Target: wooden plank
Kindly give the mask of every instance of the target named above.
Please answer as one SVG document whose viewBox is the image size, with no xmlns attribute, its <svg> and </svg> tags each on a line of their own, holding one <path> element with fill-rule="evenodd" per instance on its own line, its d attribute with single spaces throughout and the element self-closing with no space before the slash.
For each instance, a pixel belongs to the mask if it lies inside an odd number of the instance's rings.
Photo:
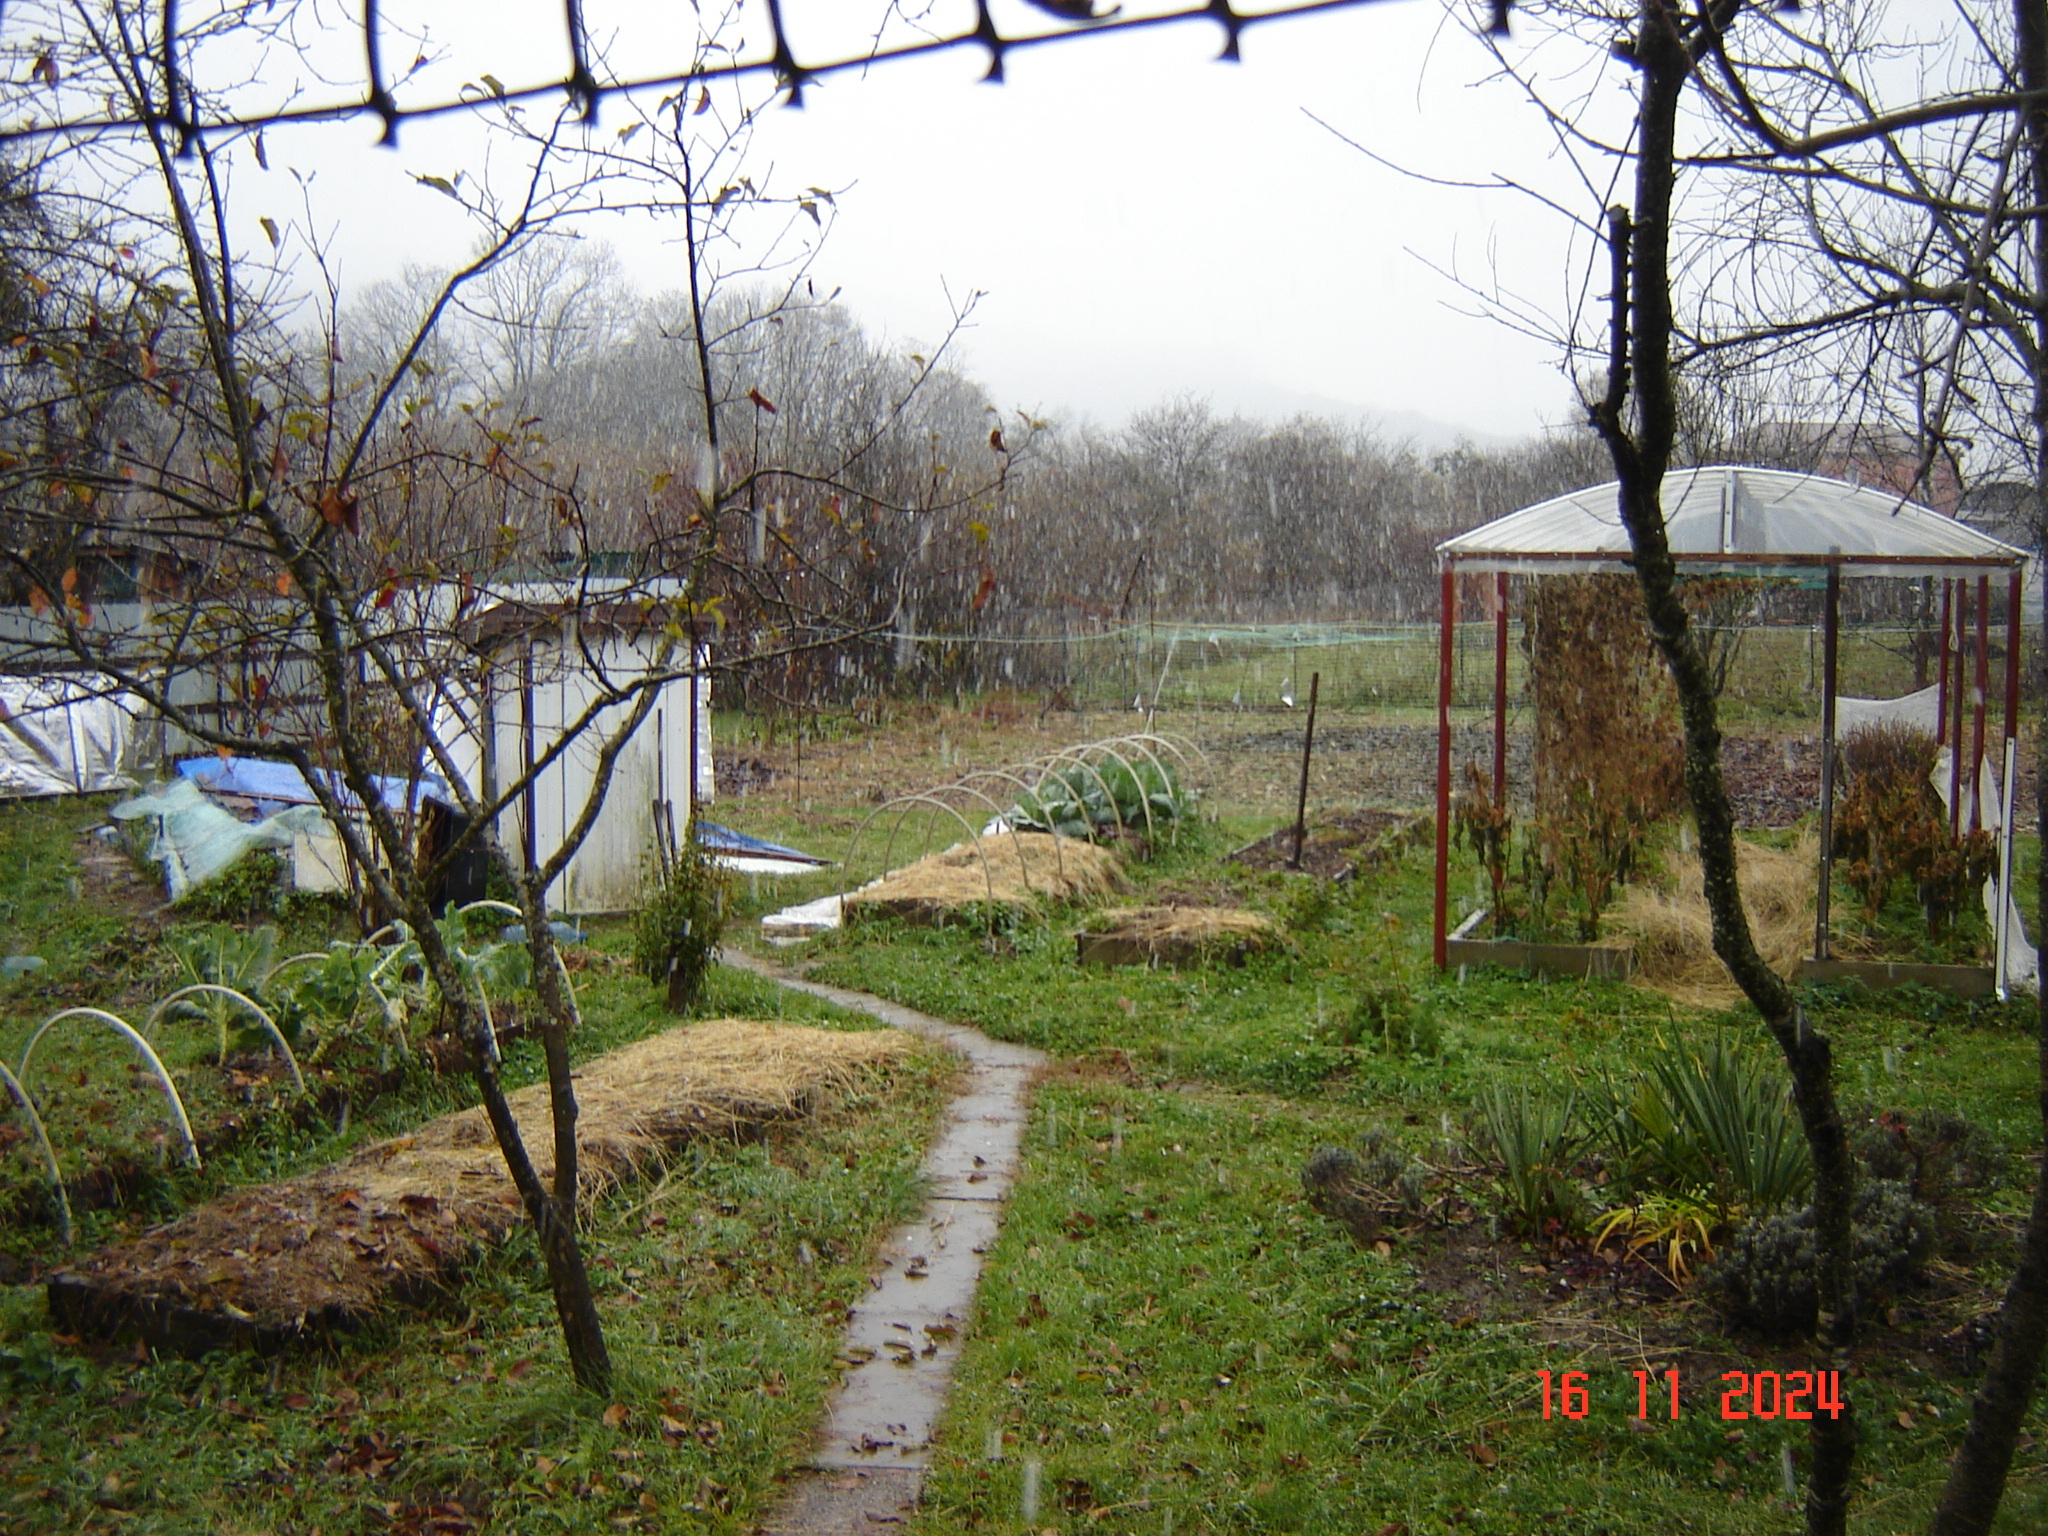
<svg viewBox="0 0 2048 1536">
<path fill-rule="evenodd" d="M 1636 970 L 1633 946 L 1604 944 L 1586 945 L 1499 940 L 1447 940 L 1447 965 L 1491 965 L 1541 975 L 1570 978 L 1590 977 L 1624 979 Z"/>
<path fill-rule="evenodd" d="M 1966 999 L 1989 997 L 1995 994 L 1995 972 L 1984 966 L 1842 960 L 1815 961 L 1810 959 L 1801 961 L 1797 974 L 1798 981 L 1827 983 L 1856 981 L 1876 990 L 1911 984 L 1932 987 Z"/>
</svg>

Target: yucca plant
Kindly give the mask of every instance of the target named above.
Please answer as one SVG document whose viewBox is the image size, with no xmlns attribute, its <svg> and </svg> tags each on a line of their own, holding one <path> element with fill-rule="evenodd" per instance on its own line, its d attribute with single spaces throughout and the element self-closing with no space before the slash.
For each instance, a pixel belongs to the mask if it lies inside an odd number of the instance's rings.
<svg viewBox="0 0 2048 1536">
<path fill-rule="evenodd" d="M 1555 1226 L 1566 1231 L 1577 1225 L 1583 1200 L 1571 1172 L 1580 1138 L 1575 1128 L 1576 1096 L 1557 1097 L 1531 1091 L 1528 1086 L 1496 1083 L 1481 1091 L 1476 1102 L 1471 1134 L 1476 1151 L 1492 1165 L 1507 1224 L 1520 1233 L 1537 1237 Z"/>
<path fill-rule="evenodd" d="M 1664 1041 L 1641 1076 L 1631 1080 L 1602 1079 L 1594 1086 L 1596 1133 L 1617 1186 L 1632 1195 L 1667 1197 L 1690 1191 L 1710 1204 L 1721 1226 L 1743 1217 L 1777 1211 L 1804 1199 L 1812 1182 L 1811 1157 L 1791 1105 L 1782 1070 L 1758 1053 L 1740 1050 L 1716 1035 L 1698 1047 Z"/>
</svg>

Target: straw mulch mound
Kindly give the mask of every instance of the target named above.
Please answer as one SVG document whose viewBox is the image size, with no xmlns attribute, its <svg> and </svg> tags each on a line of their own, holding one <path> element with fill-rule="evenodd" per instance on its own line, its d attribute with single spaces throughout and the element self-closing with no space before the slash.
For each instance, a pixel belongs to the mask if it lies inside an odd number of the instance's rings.
<svg viewBox="0 0 2048 1536">
<path fill-rule="evenodd" d="M 1721 1007 L 1738 1000 L 1741 994 L 1712 950 L 1710 921 L 1704 900 L 1702 870 L 1696 853 L 1678 856 L 1676 889 L 1666 892 L 1631 888 L 1616 915 L 1615 927 L 1633 937 L 1638 967 L 1634 980 L 1686 1003 Z M 1817 883 L 1817 841 L 1809 835 L 1787 851 L 1738 842 L 1739 872 L 1745 905 L 1758 950 L 1775 970 L 1789 977 L 1812 945 Z"/>
<path fill-rule="evenodd" d="M 524 1219 L 523 1209 L 481 1108 L 438 1117 L 410 1135 L 363 1148 L 336 1166 L 291 1181 L 238 1191 L 128 1242 L 107 1248 L 52 1277 L 50 1307 L 61 1325 L 95 1333 L 136 1332 L 158 1345 L 189 1354 L 237 1340 L 272 1346 L 315 1330 L 343 1326 L 450 1277 L 481 1245 L 502 1237 Z M 631 1178 L 693 1136 L 722 1135 L 813 1114 L 836 1092 L 851 1088 L 919 1049 L 913 1038 L 897 1030 L 848 1032 L 722 1019 L 656 1035 L 585 1065 L 577 1072 L 580 1195 L 587 1201 Z M 544 1083 L 509 1096 L 524 1140 L 544 1180 L 552 1178 L 553 1140 Z"/>
<path fill-rule="evenodd" d="M 1248 956 L 1265 952 L 1284 942 L 1278 928 L 1264 915 L 1240 909 L 1165 905 L 1104 911 L 1090 929 L 1076 935 L 1078 961 L 1085 965 L 1185 966 L 1219 962 L 1241 965 Z"/>
<path fill-rule="evenodd" d="M 850 922 L 866 916 L 895 916 L 911 922 L 936 924 L 987 908 L 992 898 L 996 906 L 1020 910 L 1034 910 L 1041 901 L 1079 901 L 1124 889 L 1125 880 L 1115 855 L 1091 843 L 1034 831 L 983 836 L 978 845 L 963 842 L 892 873 L 844 897 L 843 912 Z"/>
</svg>

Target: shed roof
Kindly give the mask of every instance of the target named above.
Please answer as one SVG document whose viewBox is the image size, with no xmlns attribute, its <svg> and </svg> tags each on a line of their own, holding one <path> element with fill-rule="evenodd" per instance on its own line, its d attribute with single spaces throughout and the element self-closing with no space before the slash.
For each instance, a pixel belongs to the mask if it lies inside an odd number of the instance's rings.
<svg viewBox="0 0 2048 1536">
<path fill-rule="evenodd" d="M 1672 552 L 1682 564 L 1744 572 L 1838 565 L 1847 573 L 1902 576 L 1955 575 L 2018 568 L 2026 553 L 1957 520 L 1883 490 L 1807 473 L 1730 466 L 1670 470 L 1663 482 L 1663 504 Z M 1618 511 L 1618 482 L 1610 482 L 1533 505 L 1437 545 L 1440 561 L 1468 571 L 1573 572 L 1627 569 L 1630 544 Z"/>
</svg>

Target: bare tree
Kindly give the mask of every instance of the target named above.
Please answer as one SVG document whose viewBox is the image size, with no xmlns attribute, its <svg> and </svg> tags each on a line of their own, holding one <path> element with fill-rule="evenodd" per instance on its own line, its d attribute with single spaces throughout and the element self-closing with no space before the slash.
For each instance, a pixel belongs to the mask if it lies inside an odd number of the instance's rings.
<svg viewBox="0 0 2048 1536">
<path fill-rule="evenodd" d="M 198 93 L 161 35 L 165 9 L 137 0 L 88 0 L 47 11 L 47 66 L 13 68 L 5 90 L 98 92 L 143 127 L 65 142 L 32 170 L 53 231 L 87 255 L 69 265 L 44 255 L 21 273 L 69 341 L 0 402 L 0 518 L 27 534 L 7 545 L 10 575 L 40 606 L 39 626 L 14 659 L 82 666 L 141 698 L 194 741 L 294 763 L 323 807 L 383 912 L 407 923 L 474 1062 L 478 1094 L 539 1242 L 575 1377 L 602 1392 L 611 1369 L 577 1231 L 577 1107 L 569 1060 L 578 1011 L 548 923 L 548 896 L 594 824 L 619 761 L 668 684 L 702 671 L 701 639 L 719 633 L 725 666 L 760 662 L 842 640 L 853 608 L 807 570 L 812 552 L 777 524 L 771 563 L 734 554 L 755 489 L 778 482 L 836 492 L 838 481 L 734 455 L 746 427 L 778 409 L 746 371 L 776 315 L 742 304 L 720 309 L 708 289 L 714 250 L 743 251 L 737 214 L 777 202 L 745 179 L 706 184 L 705 120 L 680 101 L 653 115 L 659 144 L 589 146 L 565 109 L 547 122 L 503 107 L 496 128 L 511 149 L 485 177 L 420 173 L 418 196 L 458 201 L 479 231 L 470 258 L 439 280 L 415 279 L 347 361 L 339 286 L 297 228 L 268 220 L 253 252 L 236 241 L 224 191 L 235 159 L 258 149 L 235 131 L 208 131 L 215 103 Z M 621 576 L 595 570 L 589 499 L 538 425 L 485 397 L 434 394 L 463 305 L 533 341 L 548 316 L 571 339 L 579 305 L 605 287 L 603 263 L 569 266 L 531 292 L 480 293 L 497 269 L 603 211 L 659 211 L 682 224 L 692 296 L 678 345 L 703 408 L 704 432 L 685 462 L 662 471 L 694 489 L 687 505 L 648 499 L 642 562 Z M 435 915 L 435 893 L 454 862 L 477 846 L 518 893 L 542 1012 L 553 1170 L 525 1145 L 501 1083 L 497 1040 Z M 507 647 L 546 641 L 587 677 L 582 703 L 531 760 L 476 772 L 477 701 Z M 553 853 L 527 860 L 498 837 L 498 817 L 571 752 L 588 764 L 590 788 Z M 77 553 L 82 529 L 101 544 L 145 552 L 166 577 L 133 623 L 95 612 Z M 440 779 L 467 829 L 430 854 L 378 783 L 383 775 Z M 265 656 L 264 684 L 222 710 L 195 703 L 192 680 L 217 678 L 252 654 Z M 874 451 L 934 374 L 936 362 L 913 372 L 853 459 Z M 285 262 L 296 249 L 328 281 L 324 302 L 291 306 Z M 542 351 L 503 366 L 538 390 L 569 357 Z M 753 622 L 728 623 L 722 582 L 747 581 Z M 565 574 L 538 588 L 506 574 L 553 563 Z M 788 216 L 813 224 L 804 197 L 787 203 Z M 158 109 L 169 92 L 190 134 Z"/>
</svg>

